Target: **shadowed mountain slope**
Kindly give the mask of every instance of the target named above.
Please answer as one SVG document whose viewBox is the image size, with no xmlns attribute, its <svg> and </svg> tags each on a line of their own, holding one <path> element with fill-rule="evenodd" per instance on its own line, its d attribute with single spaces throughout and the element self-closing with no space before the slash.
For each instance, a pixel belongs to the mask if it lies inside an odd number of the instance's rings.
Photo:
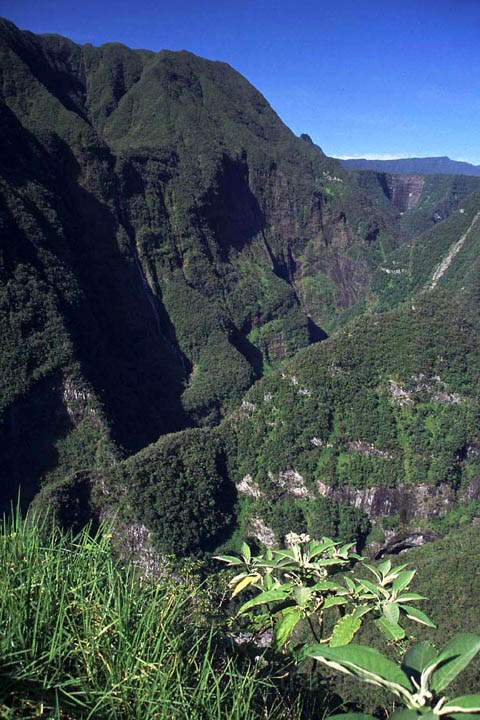
<svg viewBox="0 0 480 720">
<path fill-rule="evenodd" d="M 216 424 L 263 372 L 300 348 L 325 337 L 364 295 L 373 272 L 386 250 L 399 246 L 390 207 L 377 208 L 354 178 L 310 143 L 292 134 L 264 99 L 243 77 L 223 63 L 212 62 L 187 53 L 135 51 L 118 44 L 81 46 L 55 35 L 36 36 L 0 21 L 0 224 L 1 335 L 1 462 L 5 470 L 2 485 L 5 502 L 25 483 L 26 498 L 37 491 L 40 480 L 53 482 L 69 473 L 106 467 L 116 457 L 138 451 L 162 435 L 196 424 Z"/>
</svg>

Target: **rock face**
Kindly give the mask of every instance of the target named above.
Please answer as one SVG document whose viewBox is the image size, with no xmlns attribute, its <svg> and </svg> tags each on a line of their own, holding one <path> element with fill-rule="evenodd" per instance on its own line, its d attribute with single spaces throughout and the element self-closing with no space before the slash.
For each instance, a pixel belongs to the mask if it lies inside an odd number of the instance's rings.
<svg viewBox="0 0 480 720">
<path fill-rule="evenodd" d="M 405 485 L 394 488 L 376 487 L 359 489 L 347 488 L 332 488 L 319 481 L 317 485 L 320 494 L 338 501 L 351 504 L 365 512 L 371 519 L 399 514 L 403 522 L 408 523 L 417 519 L 428 519 L 443 514 L 453 507 L 456 497 L 455 493 L 450 486 L 444 485 L 438 487 L 425 484 L 410 487 Z"/>
<path fill-rule="evenodd" d="M 138 567 L 143 576 L 149 577 L 160 578 L 166 574 L 165 569 L 165 564 L 159 554 L 154 548 L 151 537 L 151 533 L 144 525 L 136 524 L 116 527 L 116 544 L 121 556 Z"/>
<path fill-rule="evenodd" d="M 267 547 L 273 547 L 277 541 L 273 530 L 265 524 L 264 520 L 260 517 L 251 517 L 249 525 L 249 533 L 258 539 L 261 543 Z"/>
<path fill-rule="evenodd" d="M 444 484 L 437 486 L 424 483 L 413 486 L 404 484 L 397 487 L 368 487 L 360 489 L 348 487 L 334 487 L 317 480 L 316 486 L 318 494 L 343 504 L 349 504 L 363 511 L 373 520 L 398 514 L 404 524 L 414 523 L 416 519 L 429 519 L 443 515 L 455 506 L 459 499 L 468 501 L 480 499 L 480 478 L 474 478 L 465 489 L 458 493 L 449 485 Z M 301 474 L 295 470 L 287 470 L 276 475 L 270 474 L 271 487 L 268 494 L 274 499 L 285 497 L 305 499 L 315 497 L 315 493 L 308 489 Z M 246 495 L 256 499 L 267 496 L 248 474 L 236 486 L 237 492 L 242 495 Z M 268 535 L 268 528 L 261 531 L 261 521 L 254 520 L 257 525 L 254 532 Z M 370 455 L 375 454 L 375 448 L 368 446 L 363 451 Z"/>
<path fill-rule="evenodd" d="M 316 485 L 321 495 L 334 499 L 340 502 L 347 502 L 362 510 L 373 519 L 398 514 L 404 523 L 414 523 L 416 519 L 429 519 L 440 516 L 452 509 L 459 500 L 480 500 L 480 478 L 474 478 L 467 487 L 458 493 L 450 485 L 443 485 L 437 486 L 425 484 L 420 484 L 415 486 L 401 485 L 395 488 L 373 487 L 359 490 L 351 488 L 332 488 L 319 481 Z"/>
<path fill-rule="evenodd" d="M 257 484 L 252 479 L 251 475 L 245 475 L 240 482 L 236 483 L 236 488 L 237 492 L 241 495 L 245 495 L 257 499 L 263 497 L 263 493 Z"/>
<path fill-rule="evenodd" d="M 425 183 L 425 178 L 420 175 L 398 174 L 387 174 L 385 177 L 389 197 L 393 205 L 402 213 L 412 209 L 416 207 L 420 199 Z"/>
<path fill-rule="evenodd" d="M 276 476 L 270 473 L 270 479 L 280 495 L 284 494 L 292 497 L 301 498 L 307 498 L 312 495 L 309 491 L 301 474 L 295 470 L 286 470 L 288 471 L 281 472 Z"/>
<path fill-rule="evenodd" d="M 390 536 L 386 543 L 382 545 L 375 543 L 369 548 L 369 554 L 375 558 L 378 559 L 385 555 L 398 554 L 408 549 L 417 547 L 436 540 L 440 537 L 432 531 L 413 531 L 411 532 L 399 532 L 401 533 L 390 532 Z"/>
</svg>

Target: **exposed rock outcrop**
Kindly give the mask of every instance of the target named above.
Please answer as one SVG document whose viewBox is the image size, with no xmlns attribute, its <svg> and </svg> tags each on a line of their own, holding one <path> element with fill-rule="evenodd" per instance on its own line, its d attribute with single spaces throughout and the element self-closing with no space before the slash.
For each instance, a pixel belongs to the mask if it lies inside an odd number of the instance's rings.
<svg viewBox="0 0 480 720">
<path fill-rule="evenodd" d="M 376 560 L 385 555 L 398 554 L 408 549 L 415 548 L 438 539 L 439 535 L 433 531 L 425 530 L 413 531 L 409 532 L 391 533 L 389 539 L 383 545 L 375 543 L 369 549 L 370 553 Z"/>
<path fill-rule="evenodd" d="M 412 406 L 417 402 L 423 400 L 426 396 L 430 400 L 442 403 L 453 404 L 458 404 L 464 401 L 463 397 L 457 393 L 451 391 L 438 374 L 432 377 L 428 377 L 421 373 L 411 377 L 408 386 L 393 379 L 389 379 L 388 388 L 390 393 L 395 402 L 402 406 Z"/>
<path fill-rule="evenodd" d="M 420 175 L 396 174 L 386 174 L 385 178 L 389 196 L 392 203 L 400 212 L 405 212 L 416 207 L 420 199 L 425 183 L 425 178 Z"/>
<path fill-rule="evenodd" d="M 154 548 L 152 540 L 151 533 L 145 525 L 132 523 L 131 524 L 116 528 L 116 543 L 122 557 L 133 563 L 140 570 L 142 574 L 148 577 L 160 577 L 165 574 L 162 556 Z"/>
<path fill-rule="evenodd" d="M 261 543 L 267 547 L 273 547 L 276 543 L 276 538 L 273 529 L 267 526 L 264 520 L 260 517 L 252 517 L 250 520 L 248 530 L 249 534 L 257 538 Z"/>
<path fill-rule="evenodd" d="M 394 488 L 380 487 L 370 487 L 358 489 L 348 487 L 336 488 L 327 485 L 321 481 L 317 481 L 317 487 L 320 494 L 340 502 L 351 504 L 365 512 L 371 519 L 399 514 L 403 522 L 407 523 L 416 518 L 426 519 L 442 515 L 454 506 L 456 496 L 454 490 L 448 485 L 435 486 L 424 484 L 413 486 L 402 485 Z"/>
<path fill-rule="evenodd" d="M 270 472 L 268 476 L 280 494 L 286 494 L 293 497 L 302 498 L 312 497 L 305 483 L 303 476 L 297 470 L 289 470 L 281 472 L 275 476 Z"/>
<path fill-rule="evenodd" d="M 264 495 L 260 489 L 257 483 L 254 482 L 251 475 L 248 474 L 242 478 L 243 479 L 236 484 L 236 489 L 238 493 L 258 499 Z"/>
</svg>

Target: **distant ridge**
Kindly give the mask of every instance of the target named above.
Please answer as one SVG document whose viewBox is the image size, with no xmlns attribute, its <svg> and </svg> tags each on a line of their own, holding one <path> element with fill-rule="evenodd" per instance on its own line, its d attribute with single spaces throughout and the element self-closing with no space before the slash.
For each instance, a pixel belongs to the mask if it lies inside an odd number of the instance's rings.
<svg viewBox="0 0 480 720">
<path fill-rule="evenodd" d="M 412 173 L 428 175 L 433 174 L 480 176 L 480 165 L 474 165 L 470 163 L 453 160 L 446 156 L 440 157 L 406 158 L 389 160 L 345 159 L 340 161 L 345 168 L 350 169 L 370 170 L 393 173 Z"/>
</svg>

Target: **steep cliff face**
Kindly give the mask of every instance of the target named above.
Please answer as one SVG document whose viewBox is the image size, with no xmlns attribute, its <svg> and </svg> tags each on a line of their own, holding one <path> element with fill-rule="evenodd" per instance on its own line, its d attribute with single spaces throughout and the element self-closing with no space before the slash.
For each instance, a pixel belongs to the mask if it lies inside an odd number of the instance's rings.
<svg viewBox="0 0 480 720">
<path fill-rule="evenodd" d="M 402 213 L 415 208 L 419 201 L 422 194 L 425 183 L 425 178 L 419 175 L 398 174 L 394 175 L 386 174 L 385 179 L 389 197 L 393 205 Z"/>
<path fill-rule="evenodd" d="M 415 298 L 438 287 L 451 294 L 452 297 L 461 298 L 464 305 L 475 312 L 478 308 L 478 276 L 480 260 L 479 248 L 480 244 L 480 195 L 477 191 L 461 201 L 462 206 L 455 211 L 450 211 L 446 219 L 437 223 L 430 229 L 414 237 L 390 255 L 386 262 L 379 267 L 372 280 L 371 287 L 377 298 L 378 308 L 382 310 L 393 307 L 407 300 L 414 302 Z"/>
<path fill-rule="evenodd" d="M 411 240 L 441 223 L 457 210 L 462 208 L 473 193 L 480 191 L 480 177 L 455 175 L 442 175 L 398 174 L 361 170 L 354 173 L 359 184 L 385 213 L 388 208 L 397 215 L 393 223 L 400 235 L 406 240 Z"/>
<path fill-rule="evenodd" d="M 0 24 L 0 112 L 1 116 L 0 215 L 2 235 L 0 260 L 2 353 L 2 427 L 7 429 L 8 476 L 15 488 L 31 473 L 29 464 L 20 469 L 21 436 L 41 422 L 36 393 L 55 404 L 58 423 L 48 422 L 45 457 L 32 472 L 36 478 L 69 471 L 71 459 L 83 456 L 83 467 L 96 467 L 112 455 L 135 452 L 162 435 L 198 423 L 216 423 L 262 373 L 265 366 L 326 335 L 321 325 L 335 326 L 336 318 L 364 295 L 378 249 L 377 234 L 388 227 L 389 218 L 373 206 L 354 180 L 316 147 L 290 133 L 256 89 L 230 67 L 185 53 L 134 51 L 117 44 L 81 47 L 59 36 L 34 36 L 3 20 Z M 67 400 L 57 390 L 73 373 L 100 411 L 103 433 L 90 432 L 88 443 L 75 434 Z"/>
</svg>

